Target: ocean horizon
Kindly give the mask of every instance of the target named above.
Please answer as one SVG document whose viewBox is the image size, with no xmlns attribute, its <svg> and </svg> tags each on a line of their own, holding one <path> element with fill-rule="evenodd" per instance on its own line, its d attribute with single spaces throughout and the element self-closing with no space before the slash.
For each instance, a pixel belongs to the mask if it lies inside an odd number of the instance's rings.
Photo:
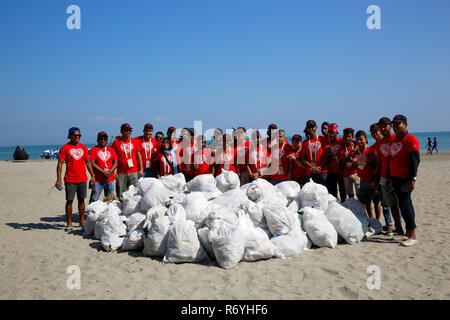
<svg viewBox="0 0 450 320">
<path fill-rule="evenodd" d="M 417 137 L 420 143 L 420 151 L 426 151 L 426 147 L 428 136 L 433 140 L 435 136 L 437 140 L 437 147 L 439 151 L 450 151 L 450 131 L 442 131 L 438 132 L 412 132 L 410 133 Z M 41 159 L 41 154 L 46 150 L 56 150 L 61 148 L 66 142 L 62 144 L 36 145 L 18 145 L 24 148 L 29 155 L 29 160 Z M 13 160 L 13 154 L 17 145 L 12 146 L 0 146 L 0 160 Z M 85 145 L 88 149 L 96 145 L 96 143 L 86 143 L 82 141 L 80 142 Z M 374 140 L 366 130 L 369 135 L 368 140 L 370 145 L 374 144 Z M 287 140 L 291 141 L 291 136 L 289 136 Z M 301 135 L 304 140 L 304 134 L 301 134 Z M 342 137 L 342 134 L 338 136 Z"/>
</svg>

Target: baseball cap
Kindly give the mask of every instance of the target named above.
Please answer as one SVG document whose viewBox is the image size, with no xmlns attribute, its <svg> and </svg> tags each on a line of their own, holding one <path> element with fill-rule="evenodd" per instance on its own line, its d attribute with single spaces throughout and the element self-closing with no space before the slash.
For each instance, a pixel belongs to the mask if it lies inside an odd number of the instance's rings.
<svg viewBox="0 0 450 320">
<path fill-rule="evenodd" d="M 379 126 L 386 124 L 391 124 L 391 120 L 390 119 L 386 117 L 383 117 L 379 119 L 378 125 L 381 125 Z"/>
<path fill-rule="evenodd" d="M 336 124 L 331 124 L 329 127 L 329 132 L 336 132 L 337 134 L 338 130 L 338 125 Z"/>
<path fill-rule="evenodd" d="M 271 123 L 268 127 L 269 131 L 271 129 L 277 129 L 278 128 L 277 125 L 272 123 L 272 125 Z"/>
<path fill-rule="evenodd" d="M 125 123 L 123 125 L 122 123 L 121 130 L 121 131 L 129 129 L 133 130 L 131 129 L 133 128 L 129 125 L 131 124 Z"/>
<path fill-rule="evenodd" d="M 373 132 L 371 131 L 376 131 L 380 130 L 379 124 L 377 123 L 375 123 L 370 126 L 370 131 Z"/>
<path fill-rule="evenodd" d="M 293 142 L 294 140 L 297 141 L 302 141 L 302 139 L 301 135 L 297 134 L 294 134 L 292 137 Z"/>
<path fill-rule="evenodd" d="M 74 133 L 75 132 L 79 132 L 81 133 L 79 128 L 77 127 L 71 127 L 69 130 L 69 135 Z"/>
<path fill-rule="evenodd" d="M 146 123 L 144 127 L 144 129 L 150 128 L 153 129 L 153 125 L 150 123 Z"/>
<path fill-rule="evenodd" d="M 306 123 L 306 127 L 317 127 L 317 125 L 315 121 L 313 120 L 308 120 Z"/>
<path fill-rule="evenodd" d="M 361 130 L 359 130 L 356 134 L 355 138 L 356 137 L 357 138 L 362 135 L 366 137 L 367 139 L 367 135 L 365 131 Z"/>
<path fill-rule="evenodd" d="M 402 122 L 406 123 L 407 121 L 407 120 L 406 116 L 399 114 L 394 117 L 392 122 Z"/>
<path fill-rule="evenodd" d="M 97 141 L 101 138 L 99 137 L 104 137 L 108 138 L 108 136 L 106 132 L 102 131 L 103 132 L 99 132 L 97 136 Z"/>
</svg>

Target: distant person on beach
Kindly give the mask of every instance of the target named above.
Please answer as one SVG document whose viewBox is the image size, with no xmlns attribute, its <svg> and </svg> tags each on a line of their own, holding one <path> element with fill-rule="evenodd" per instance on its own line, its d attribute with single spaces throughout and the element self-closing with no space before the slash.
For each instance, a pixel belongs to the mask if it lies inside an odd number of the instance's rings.
<svg viewBox="0 0 450 320">
<path fill-rule="evenodd" d="M 106 197 L 114 193 L 114 173 L 118 164 L 118 159 L 115 150 L 111 147 L 107 146 L 108 138 L 107 132 L 98 132 L 97 139 L 98 145 L 90 149 L 89 156 L 91 164 L 92 165 L 95 177 L 95 183 L 92 187 L 89 203 L 97 201 L 103 190 L 105 198 Z"/>
<path fill-rule="evenodd" d="M 66 163 L 66 167 L 64 179 L 65 184 L 66 202 L 65 209 L 67 226 L 65 230 L 69 230 L 73 229 L 72 224 L 72 206 L 75 195 L 77 193 L 78 207 L 80 218 L 80 227 L 84 227 L 85 213 L 85 204 L 84 200 L 87 195 L 87 182 L 86 167 L 91 175 L 91 184 L 95 183 L 94 173 L 89 158 L 87 147 L 79 142 L 81 137 L 80 129 L 76 127 L 69 128 L 68 136 L 69 142 L 64 145 L 60 150 L 58 158 L 57 171 L 57 180 L 54 186 L 59 189 L 62 187 L 62 182 L 61 178 L 63 163 Z"/>
<path fill-rule="evenodd" d="M 430 137 L 428 137 L 427 146 L 427 155 L 432 155 L 432 142 Z"/>
<path fill-rule="evenodd" d="M 127 191 L 130 185 L 137 186 L 139 176 L 143 176 L 143 171 L 144 171 L 141 154 L 141 146 L 137 139 L 131 138 L 132 128 L 127 122 L 120 127 L 121 133 L 122 134 L 119 139 L 115 140 L 112 146 L 117 154 L 118 160 L 116 188 L 117 195 L 120 201 L 123 201 L 123 192 Z"/>
<path fill-rule="evenodd" d="M 431 152 L 434 150 L 436 150 L 436 151 L 438 154 L 437 143 L 436 137 L 434 137 L 433 142 L 433 146 Z"/>
<path fill-rule="evenodd" d="M 328 141 L 329 139 L 328 135 L 329 131 L 330 124 L 326 121 L 321 124 L 321 132 L 323 137 Z"/>
<path fill-rule="evenodd" d="M 158 145 L 159 145 L 155 138 L 152 137 L 153 133 L 153 125 L 150 123 L 146 123 L 143 129 L 143 135 L 136 138 L 141 145 L 141 154 L 142 162 L 144 166 L 143 178 L 150 177 L 156 177 L 156 171 L 154 167 L 155 165 L 155 159 L 157 151 Z"/>
<path fill-rule="evenodd" d="M 405 236 L 407 240 L 400 239 L 402 245 L 407 246 L 412 246 L 417 242 L 415 232 L 416 227 L 415 220 L 415 213 L 411 198 L 411 194 L 414 189 L 417 174 L 420 161 L 419 147 L 419 143 L 418 139 L 407 131 L 407 118 L 403 115 L 396 115 L 393 119 L 393 128 L 396 134 L 391 146 L 390 151 L 389 172 L 391 181 L 400 206 L 401 214 L 405 222 L 406 228 L 406 232 Z"/>
</svg>

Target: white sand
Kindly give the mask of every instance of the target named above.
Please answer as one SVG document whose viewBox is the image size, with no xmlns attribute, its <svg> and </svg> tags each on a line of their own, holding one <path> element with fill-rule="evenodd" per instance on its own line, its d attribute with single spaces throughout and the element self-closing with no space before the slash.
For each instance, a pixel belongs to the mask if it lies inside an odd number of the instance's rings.
<svg viewBox="0 0 450 320">
<path fill-rule="evenodd" d="M 48 192 L 56 177 L 56 161 L 0 162 L 1 196 L 0 227 L 1 241 L 0 262 L 0 299 L 251 299 L 450 299 L 450 293 L 450 191 L 450 153 L 442 152 L 431 157 L 422 156 L 420 171 L 413 197 L 416 213 L 418 245 L 410 248 L 405 248 L 383 236 L 376 236 L 371 240 L 354 245 L 340 245 L 335 249 L 322 248 L 303 253 L 296 257 L 286 260 L 275 259 L 250 263 L 241 262 L 232 270 L 223 270 L 214 262 L 207 266 L 194 264 L 166 265 L 155 259 L 145 257 L 140 253 L 105 253 L 97 240 L 83 239 L 79 227 L 72 233 L 65 232 L 64 193 L 54 190 L 48 198 Z M 67 274 L 65 269 L 70 265 L 78 265 L 81 271 L 81 290 L 71 290 L 66 287 Z M 381 290 L 369 290 L 366 283 L 369 276 L 366 268 L 371 265 L 378 265 L 381 271 Z M 75 200 L 74 213 L 74 226 L 79 222 Z"/>
</svg>

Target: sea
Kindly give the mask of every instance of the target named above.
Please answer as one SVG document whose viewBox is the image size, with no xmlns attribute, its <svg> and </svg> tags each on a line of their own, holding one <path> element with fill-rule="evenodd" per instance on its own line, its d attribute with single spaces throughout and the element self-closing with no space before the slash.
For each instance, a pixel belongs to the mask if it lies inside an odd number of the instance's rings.
<svg viewBox="0 0 450 320">
<path fill-rule="evenodd" d="M 437 140 L 437 148 L 439 151 L 450 150 L 450 131 L 444 131 L 442 132 L 424 132 L 410 133 L 417 137 L 420 143 L 420 150 L 426 151 L 426 146 L 428 137 L 430 137 L 432 141 L 435 136 Z M 60 149 L 63 145 L 35 145 L 31 146 L 25 145 L 20 145 L 21 148 L 22 146 L 29 155 L 29 159 L 32 160 L 41 159 L 41 156 L 45 150 L 56 150 Z M 0 160 L 13 160 L 13 154 L 15 150 L 16 146 L 4 146 L 0 148 Z M 374 139 L 369 135 L 369 145 L 372 145 L 374 143 Z M 87 148 L 90 148 L 96 145 L 95 143 L 86 143 Z M 291 141 L 290 136 L 287 140 Z"/>
</svg>

